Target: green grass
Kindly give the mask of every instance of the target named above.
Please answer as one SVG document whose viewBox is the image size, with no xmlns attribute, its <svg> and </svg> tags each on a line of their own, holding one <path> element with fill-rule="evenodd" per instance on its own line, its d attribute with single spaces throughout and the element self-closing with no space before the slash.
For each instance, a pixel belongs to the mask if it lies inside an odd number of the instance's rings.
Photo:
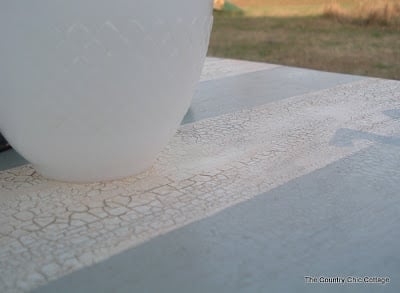
<svg viewBox="0 0 400 293">
<path fill-rule="evenodd" d="M 314 14 L 299 16 L 268 16 L 255 17 L 248 14 L 249 8 L 244 8 L 242 14 L 224 12 L 215 14 L 214 26 L 210 44 L 209 55 L 213 56 L 249 60 L 337 72 L 373 76 L 394 79 L 400 79 L 400 28 L 396 26 L 386 26 L 374 25 L 364 26 L 351 23 L 343 23 Z M 292 7 L 294 0 L 265 0 L 272 2 Z M 307 2 L 313 7 L 318 4 L 318 0 L 297 0 L 297 4 L 302 8 L 301 2 Z M 261 0 L 238 0 L 234 3 L 241 2 L 249 4 L 264 2 Z M 352 4 L 347 0 L 348 5 Z"/>
<path fill-rule="evenodd" d="M 229 12 L 240 13 L 240 15 L 243 11 L 242 9 L 235 5 L 229 2 L 225 2 L 224 5 L 223 10 Z"/>
</svg>

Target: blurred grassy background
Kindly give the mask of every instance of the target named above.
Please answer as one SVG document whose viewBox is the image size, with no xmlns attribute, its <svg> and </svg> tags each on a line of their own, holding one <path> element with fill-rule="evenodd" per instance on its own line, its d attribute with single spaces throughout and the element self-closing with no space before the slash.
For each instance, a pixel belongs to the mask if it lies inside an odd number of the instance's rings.
<svg viewBox="0 0 400 293">
<path fill-rule="evenodd" d="M 210 44 L 209 55 L 213 56 L 258 61 L 337 72 L 373 76 L 400 80 L 400 0 L 297 0 L 232 0 L 225 3 L 224 9 L 215 12 L 214 26 Z"/>
</svg>

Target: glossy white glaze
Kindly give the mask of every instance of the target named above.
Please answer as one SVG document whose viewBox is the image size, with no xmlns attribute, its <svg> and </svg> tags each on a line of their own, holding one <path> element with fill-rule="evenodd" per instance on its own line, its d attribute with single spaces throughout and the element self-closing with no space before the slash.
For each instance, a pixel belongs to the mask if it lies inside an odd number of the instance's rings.
<svg viewBox="0 0 400 293">
<path fill-rule="evenodd" d="M 59 180 L 80 182 L 110 180 L 135 174 L 148 168 L 176 130 L 188 108 L 205 59 L 212 22 L 212 0 L 171 0 L 167 1 L 129 0 L 20 0 L 7 2 L 0 5 L 0 100 L 0 129 L 12 146 L 45 176 Z"/>
</svg>

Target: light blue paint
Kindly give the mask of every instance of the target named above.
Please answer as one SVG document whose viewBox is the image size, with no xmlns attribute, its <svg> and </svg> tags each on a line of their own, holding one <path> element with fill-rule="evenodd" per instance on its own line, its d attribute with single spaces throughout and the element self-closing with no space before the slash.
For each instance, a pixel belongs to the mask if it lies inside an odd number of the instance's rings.
<svg viewBox="0 0 400 293">
<path fill-rule="evenodd" d="M 27 164 L 28 162 L 15 151 L 15 150 L 12 149 L 7 151 L 0 153 L 0 171 L 5 170 Z"/>
<path fill-rule="evenodd" d="M 223 211 L 218 214 L 156 238 L 138 247 L 128 250 L 101 263 L 74 273 L 35 291 L 36 293 L 57 292 L 161 292 L 165 293 L 186 292 L 196 293 L 211 292 L 360 292 L 400 292 L 400 182 L 400 154 L 398 145 L 385 145 L 379 144 L 284 185 L 276 189 Z M 305 284 L 304 276 L 346 277 L 351 276 L 387 276 L 392 279 L 387 285 L 374 284 Z"/>
<path fill-rule="evenodd" d="M 191 106 L 181 124 L 191 123 L 204 119 L 253 107 L 294 96 L 332 87 L 341 84 L 355 81 L 366 78 L 364 77 L 332 73 L 289 67 L 281 67 L 277 68 L 243 74 L 236 76 L 223 78 L 213 81 L 200 82 Z M 26 164 L 28 162 L 14 151 L 0 153 L 0 171 Z"/>
<path fill-rule="evenodd" d="M 372 133 L 361 131 L 354 130 L 346 128 L 342 128 L 337 130 L 335 135 L 330 142 L 331 145 L 342 147 L 346 147 L 353 146 L 353 141 L 356 140 L 368 140 L 368 141 L 391 145 L 400 146 L 400 136 L 392 136 L 380 135 Z M 386 115 L 395 120 L 400 119 L 400 109 L 393 109 L 391 110 L 387 110 L 383 112 Z"/>
<path fill-rule="evenodd" d="M 207 81 L 200 83 L 193 100 L 190 108 L 182 123 L 184 124 L 195 122 L 199 120 L 258 106 L 279 100 L 295 96 L 333 87 L 342 84 L 364 79 L 364 77 L 332 73 L 289 67 L 277 67 L 279 68 L 270 69 L 228 77 L 222 79 Z"/>
</svg>

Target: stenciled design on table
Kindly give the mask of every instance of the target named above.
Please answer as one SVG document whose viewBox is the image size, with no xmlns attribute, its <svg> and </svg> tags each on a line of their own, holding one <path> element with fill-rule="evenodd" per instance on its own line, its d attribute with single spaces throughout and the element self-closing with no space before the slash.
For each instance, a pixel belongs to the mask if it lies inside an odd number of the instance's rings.
<svg viewBox="0 0 400 293">
<path fill-rule="evenodd" d="M 344 127 L 387 135 L 398 129 L 398 122 L 381 113 L 385 110 L 399 108 L 400 82 L 369 79 L 361 81 L 310 94 L 287 99 L 261 106 L 204 120 L 183 126 L 160 156 L 152 169 L 136 176 L 117 181 L 80 185 L 62 183 L 47 180 L 37 174 L 30 165 L 0 172 L 0 291 L 26 291 L 71 272 L 102 260 L 132 246 L 250 198 L 336 161 L 369 146 L 370 142 L 358 142 L 354 146 L 345 148 L 329 145 L 337 129 Z"/>
</svg>

